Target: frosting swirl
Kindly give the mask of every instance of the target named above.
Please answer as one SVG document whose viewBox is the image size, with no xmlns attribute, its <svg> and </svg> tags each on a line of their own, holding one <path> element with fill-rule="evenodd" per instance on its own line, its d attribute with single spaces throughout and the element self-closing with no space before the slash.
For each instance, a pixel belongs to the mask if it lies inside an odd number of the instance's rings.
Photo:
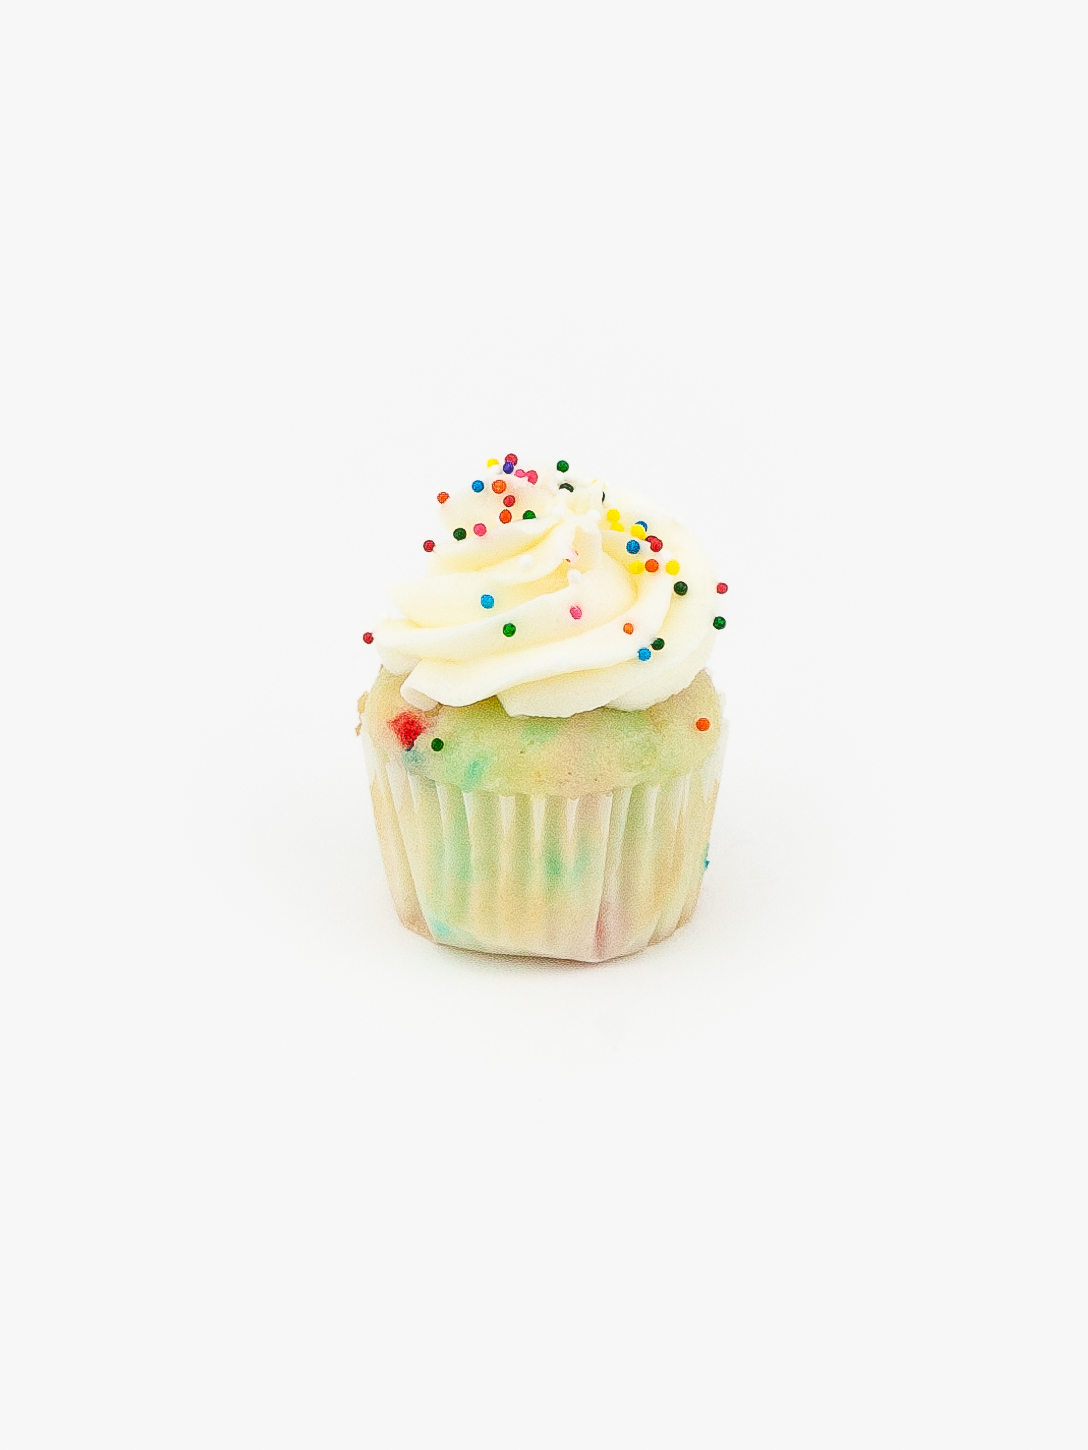
<svg viewBox="0 0 1088 1450">
<path fill-rule="evenodd" d="M 462 707 L 496 695 L 509 715 L 566 717 L 603 706 L 642 711 L 687 687 L 705 664 L 714 639 L 714 580 L 709 560 L 694 536 L 660 510 L 598 480 L 574 477 L 566 466 L 524 471 L 510 454 L 505 461 L 490 460 L 486 473 L 461 493 L 440 496 L 440 519 L 427 576 L 389 589 L 389 598 L 405 617 L 383 620 L 373 631 L 383 663 L 394 674 L 408 674 L 400 692 L 410 704 L 429 710 L 435 703 Z"/>
</svg>

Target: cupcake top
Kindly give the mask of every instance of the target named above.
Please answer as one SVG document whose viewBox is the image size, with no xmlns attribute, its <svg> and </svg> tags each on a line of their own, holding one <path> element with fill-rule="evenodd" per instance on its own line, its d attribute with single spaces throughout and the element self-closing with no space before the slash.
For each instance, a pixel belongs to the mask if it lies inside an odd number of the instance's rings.
<svg viewBox="0 0 1088 1450">
<path fill-rule="evenodd" d="M 427 576 L 392 587 L 389 598 L 405 617 L 383 620 L 372 634 L 385 667 L 403 679 L 401 695 L 422 711 L 440 705 L 465 706 L 496 696 L 509 716 L 566 717 L 605 706 L 628 711 L 644 710 L 687 688 L 705 664 L 722 618 L 724 584 L 716 583 L 707 555 L 694 536 L 660 509 L 594 477 L 576 475 L 563 459 L 550 468 L 526 468 L 510 453 L 495 460 L 462 490 L 438 493 L 438 523 L 423 547 L 430 559 Z"/>
</svg>

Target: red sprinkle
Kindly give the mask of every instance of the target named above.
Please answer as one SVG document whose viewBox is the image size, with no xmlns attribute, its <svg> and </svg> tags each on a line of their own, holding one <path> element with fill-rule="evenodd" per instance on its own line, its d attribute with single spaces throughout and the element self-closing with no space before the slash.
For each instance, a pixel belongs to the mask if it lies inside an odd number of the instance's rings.
<svg viewBox="0 0 1088 1450">
<path fill-rule="evenodd" d="M 500 522 L 505 524 L 510 522 L 512 519 L 512 514 L 510 510 L 504 508 L 499 515 Z"/>
<path fill-rule="evenodd" d="M 659 552 L 663 547 L 663 543 L 657 536 L 651 535 L 647 535 L 646 540 L 653 552 Z"/>
<path fill-rule="evenodd" d="M 404 750 L 410 749 L 419 737 L 427 728 L 427 721 L 420 715 L 411 711 L 405 711 L 393 718 L 388 723 Z"/>
<path fill-rule="evenodd" d="M 716 589 L 719 594 L 725 594 L 728 590 L 728 585 L 723 582 L 719 582 L 716 587 Z"/>
<path fill-rule="evenodd" d="M 518 463 L 517 455 L 512 453 L 508 453 L 505 457 L 505 461 L 514 464 Z"/>
<path fill-rule="evenodd" d="M 435 547 L 435 543 L 432 539 L 424 540 L 423 547 L 426 552 L 432 552 Z"/>
<path fill-rule="evenodd" d="M 538 480 L 538 473 L 534 470 L 528 470 L 525 476 L 531 484 L 535 484 Z"/>
<path fill-rule="evenodd" d="M 570 606 L 570 614 L 576 620 L 582 618 L 582 611 L 581 607 L 577 605 Z"/>
<path fill-rule="evenodd" d="M 368 645 L 374 643 L 374 636 L 372 632 L 366 631 L 368 632 L 363 633 L 362 638 L 363 642 Z"/>
<path fill-rule="evenodd" d="M 440 492 L 437 496 L 437 500 L 440 504 L 444 504 L 448 500 L 450 496 L 448 492 Z"/>
<path fill-rule="evenodd" d="M 509 508 L 513 507 L 516 501 L 515 496 L 511 494 L 506 496 L 503 501 L 504 505 Z"/>
<path fill-rule="evenodd" d="M 480 522 L 473 525 L 473 532 L 478 536 L 483 536 L 486 532 L 486 525 Z"/>
</svg>

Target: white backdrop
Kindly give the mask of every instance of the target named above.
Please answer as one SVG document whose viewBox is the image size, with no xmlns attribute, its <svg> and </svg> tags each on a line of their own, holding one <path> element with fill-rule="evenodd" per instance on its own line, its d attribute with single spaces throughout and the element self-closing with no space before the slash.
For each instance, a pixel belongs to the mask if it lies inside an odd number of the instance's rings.
<svg viewBox="0 0 1088 1450">
<path fill-rule="evenodd" d="M 1071 907 L 1083 894 L 1079 760 L 1085 296 L 1083 17 L 1063 4 L 384 6 L 217 3 L 12 6 L 0 45 L 4 196 L 3 436 L 8 866 L 0 1062 L 3 1123 L 0 1439 L 14 1450 L 36 1447 L 511 1447 L 836 1447 L 1084 1446 L 1084 984 Z M 698 524 L 731 591 L 713 668 L 733 726 L 705 890 L 693 924 L 646 954 L 596 969 L 496 960 L 436 948 L 399 928 L 381 876 L 353 710 L 377 663 L 359 635 L 379 615 L 383 579 L 419 567 L 432 497 L 506 452 L 594 469 Z"/>
</svg>

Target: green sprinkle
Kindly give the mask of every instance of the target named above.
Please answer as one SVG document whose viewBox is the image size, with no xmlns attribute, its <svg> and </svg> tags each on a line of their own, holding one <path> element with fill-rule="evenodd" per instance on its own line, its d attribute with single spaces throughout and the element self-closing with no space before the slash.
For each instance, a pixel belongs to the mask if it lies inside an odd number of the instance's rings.
<svg viewBox="0 0 1088 1450">
<path fill-rule="evenodd" d="M 431 743 L 431 749 L 436 752 L 441 751 L 444 747 L 444 742 L 441 738 L 435 737 Z"/>
<path fill-rule="evenodd" d="M 659 650 L 663 648 L 665 643 L 664 639 L 659 637 L 651 642 L 651 647 L 655 650 Z"/>
<path fill-rule="evenodd" d="M 574 486 L 568 483 L 564 482 L 559 485 L 560 489 L 565 489 L 574 492 Z"/>
<path fill-rule="evenodd" d="M 463 540 L 466 536 L 466 529 L 458 527 L 453 532 L 453 537 L 457 540 Z"/>
<path fill-rule="evenodd" d="M 516 627 L 511 621 L 503 625 L 503 634 L 507 637 L 512 637 L 516 632 Z"/>
<path fill-rule="evenodd" d="M 713 623 L 714 627 L 719 630 L 725 628 L 726 624 L 726 619 L 720 615 L 714 618 Z"/>
<path fill-rule="evenodd" d="M 682 596 L 688 592 L 688 584 L 680 579 L 674 583 L 673 589 L 676 594 Z"/>
<path fill-rule="evenodd" d="M 535 512 L 531 510 L 526 510 L 522 516 L 523 520 L 531 520 L 536 518 Z"/>
<path fill-rule="evenodd" d="M 564 460 L 559 460 L 556 465 L 557 470 L 563 473 L 567 472 L 569 469 L 569 463 Z"/>
</svg>

